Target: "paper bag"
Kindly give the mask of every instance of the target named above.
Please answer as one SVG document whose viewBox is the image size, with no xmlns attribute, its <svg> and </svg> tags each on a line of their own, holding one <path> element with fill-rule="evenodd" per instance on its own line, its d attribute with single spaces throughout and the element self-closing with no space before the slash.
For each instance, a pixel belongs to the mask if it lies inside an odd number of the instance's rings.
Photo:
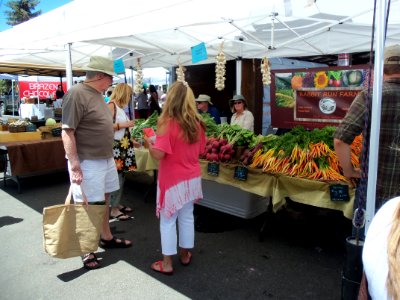
<svg viewBox="0 0 400 300">
<path fill-rule="evenodd" d="M 43 211 L 43 223 L 44 245 L 45 252 L 54 257 L 61 258 L 67 258 L 79 256 L 87 253 L 94 252 L 97 250 L 100 237 L 100 233 L 106 209 L 105 205 L 92 205 L 70 204 L 70 192 L 65 204 L 45 207 Z"/>
</svg>

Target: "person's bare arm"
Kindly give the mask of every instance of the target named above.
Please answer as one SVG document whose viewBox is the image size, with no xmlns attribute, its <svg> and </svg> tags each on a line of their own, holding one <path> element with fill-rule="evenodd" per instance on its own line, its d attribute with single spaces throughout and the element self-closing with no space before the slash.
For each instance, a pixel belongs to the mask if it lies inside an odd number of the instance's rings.
<svg viewBox="0 0 400 300">
<path fill-rule="evenodd" d="M 154 142 L 153 141 L 152 139 L 148 137 L 144 137 L 144 147 L 148 149 L 150 154 L 153 158 L 157 160 L 161 160 L 165 156 L 165 152 L 159 150 L 152 147 Z M 157 134 L 163 135 L 163 133 L 164 135 L 166 130 L 165 126 L 158 126 L 157 130 Z"/>
<path fill-rule="evenodd" d="M 144 147 L 148 149 L 150 154 L 153 158 L 157 160 L 161 160 L 165 155 L 165 152 L 159 150 L 152 147 L 153 143 L 153 142 L 150 138 L 146 137 L 144 137 Z"/>
<path fill-rule="evenodd" d="M 340 140 L 335 138 L 334 141 L 334 147 L 339 160 L 339 162 L 343 170 L 343 175 L 351 181 L 354 186 L 356 185 L 356 179 L 361 177 L 361 173 L 360 169 L 356 168 L 353 167 L 351 160 L 351 150 L 350 145 Z"/>
<path fill-rule="evenodd" d="M 76 141 L 73 129 L 63 129 L 62 134 L 62 138 L 66 155 L 71 165 L 71 175 L 70 173 L 72 183 L 75 183 L 79 185 L 81 184 L 83 177 L 82 171 L 80 165 L 79 157 L 78 157 L 76 145 Z"/>
</svg>

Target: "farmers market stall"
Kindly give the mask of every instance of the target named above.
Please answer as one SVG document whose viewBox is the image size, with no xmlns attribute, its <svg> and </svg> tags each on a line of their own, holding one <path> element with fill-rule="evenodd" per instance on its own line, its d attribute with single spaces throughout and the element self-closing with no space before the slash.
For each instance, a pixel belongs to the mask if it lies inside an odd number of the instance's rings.
<svg viewBox="0 0 400 300">
<path fill-rule="evenodd" d="M 317 207 L 342 211 L 345 217 L 350 219 L 352 218 L 355 190 L 350 187 L 348 191 L 349 199 L 341 199 L 332 194 L 331 187 L 338 187 L 338 184 L 279 175 L 273 175 L 264 173 L 259 169 L 248 168 L 247 180 L 240 180 L 234 178 L 236 168 L 239 164 L 223 163 L 219 163 L 219 172 L 217 176 L 209 174 L 209 162 L 205 160 L 200 159 L 200 163 L 202 172 L 204 198 L 198 204 L 226 213 L 245 218 L 252 218 L 266 211 L 271 198 L 274 213 L 286 205 L 286 196 L 296 202 Z M 137 170 L 141 172 L 153 170 L 158 167 L 157 162 L 151 158 L 147 149 L 141 148 L 135 150 Z M 348 186 L 344 183 L 339 186 Z"/>
<path fill-rule="evenodd" d="M 267 211 L 268 204 L 272 202 L 272 210 L 275 212 L 285 206 L 287 197 L 296 202 L 318 207 L 342 211 L 343 215 L 347 218 L 352 218 L 355 191 L 343 175 L 336 154 L 333 149 L 333 133 L 336 128 L 331 126 L 327 126 L 321 129 L 307 130 L 300 126 L 294 128 L 289 132 L 280 136 L 272 135 L 262 136 L 236 125 L 222 124 L 217 125 L 209 115 L 205 114 L 202 118 L 206 124 L 207 141 L 204 152 L 199 158 L 202 172 L 204 197 L 199 204 L 244 218 L 250 218 Z M 149 154 L 148 150 L 143 147 L 135 150 L 135 156 L 137 171 L 157 170 L 158 164 Z M 153 115 L 148 120 L 138 120 L 131 132 L 135 139 L 142 140 L 147 131 L 155 131 L 157 123 L 157 115 Z M 358 159 L 361 149 L 362 136 L 358 136 L 351 146 L 353 165 L 358 167 L 359 163 Z"/>
</svg>

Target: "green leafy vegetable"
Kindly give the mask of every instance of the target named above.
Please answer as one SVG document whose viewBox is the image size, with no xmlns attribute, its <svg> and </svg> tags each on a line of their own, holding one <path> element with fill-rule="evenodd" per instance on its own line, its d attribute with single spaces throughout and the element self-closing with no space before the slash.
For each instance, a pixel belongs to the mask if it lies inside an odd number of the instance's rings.
<svg viewBox="0 0 400 300">
<path fill-rule="evenodd" d="M 157 111 L 154 111 L 152 115 L 148 118 L 145 120 L 143 119 L 139 119 L 135 120 L 135 124 L 131 131 L 131 136 L 135 139 L 142 139 L 143 137 L 143 128 L 153 128 L 155 131 L 157 127 L 158 113 Z"/>
<path fill-rule="evenodd" d="M 342 76 L 342 71 L 329 71 L 327 72 L 328 76 L 329 77 L 330 77 L 336 80 L 340 80 Z"/>
</svg>

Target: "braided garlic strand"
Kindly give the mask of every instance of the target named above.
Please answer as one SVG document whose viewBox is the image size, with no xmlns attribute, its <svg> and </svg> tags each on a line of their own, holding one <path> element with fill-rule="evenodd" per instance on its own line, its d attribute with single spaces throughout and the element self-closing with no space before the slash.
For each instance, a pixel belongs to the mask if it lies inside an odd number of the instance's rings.
<svg viewBox="0 0 400 300">
<path fill-rule="evenodd" d="M 185 76 L 184 71 L 185 71 L 184 67 L 180 64 L 179 63 L 177 70 L 176 68 L 177 81 L 183 82 L 182 83 L 186 86 L 188 86 L 188 84 L 185 80 Z"/>
<path fill-rule="evenodd" d="M 142 69 L 140 63 L 140 59 L 137 59 L 136 70 L 135 80 L 134 91 L 137 94 L 141 93 L 144 91 L 143 86 L 143 74 Z"/>
<path fill-rule="evenodd" d="M 262 77 L 262 81 L 264 85 L 270 85 L 271 83 L 271 82 L 270 63 L 267 57 L 264 57 L 261 62 L 261 69 Z"/>
<path fill-rule="evenodd" d="M 223 52 L 223 41 L 216 57 L 216 68 L 215 66 L 216 76 L 215 87 L 218 91 L 222 91 L 225 87 L 224 83 L 226 78 L 225 79 L 226 69 L 226 58 Z"/>
</svg>

